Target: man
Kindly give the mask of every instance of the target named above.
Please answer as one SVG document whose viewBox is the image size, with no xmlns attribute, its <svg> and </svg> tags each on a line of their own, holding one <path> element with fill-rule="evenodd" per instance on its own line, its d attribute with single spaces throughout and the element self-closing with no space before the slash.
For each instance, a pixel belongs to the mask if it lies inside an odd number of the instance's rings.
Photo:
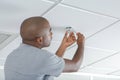
<svg viewBox="0 0 120 80">
<path fill-rule="evenodd" d="M 50 25 L 48 21 L 45 18 L 41 17 L 31 17 L 27 19 L 23 21 L 23 22 L 21 25 L 20 34 L 22 38 L 22 44 L 16 49 L 11 53 L 8 56 L 6 60 L 4 70 L 5 68 L 5 80 L 53 80 L 53 77 L 57 77 L 58 76 L 63 72 L 74 72 L 78 70 L 80 66 L 83 57 L 84 43 L 84 37 L 81 33 L 77 33 L 78 38 L 76 39 L 74 33 L 71 32 L 68 37 L 68 33 L 66 32 L 61 44 L 56 53 L 57 54 L 53 54 L 41 48 L 46 47 L 48 47 L 50 44 L 52 38 L 52 34 Z M 77 42 L 78 47 L 74 56 L 72 60 L 64 59 L 62 58 L 67 47 L 71 46 L 71 45 L 76 42 Z"/>
</svg>

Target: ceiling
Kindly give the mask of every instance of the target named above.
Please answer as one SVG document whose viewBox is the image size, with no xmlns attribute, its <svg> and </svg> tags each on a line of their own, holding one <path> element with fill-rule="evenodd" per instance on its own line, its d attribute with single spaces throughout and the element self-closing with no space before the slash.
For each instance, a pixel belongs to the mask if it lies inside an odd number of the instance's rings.
<svg viewBox="0 0 120 80">
<path fill-rule="evenodd" d="M 18 37 L 11 38 L 11 40 L 7 41 L 10 43 L 5 43 L 8 45 L 1 46 L 4 48 L 1 48 L 0 53 L 0 67 L 2 70 L 4 62 L 7 56 L 11 51 L 17 47 L 18 47 L 21 42 L 21 39 L 19 35 L 19 31 L 21 22 L 25 19 L 32 16 L 42 16 L 48 19 L 51 25 L 51 27 L 55 27 L 55 31 L 53 28 L 53 39 L 51 44 L 49 48 L 44 48 L 46 49 L 54 53 L 56 53 L 55 52 L 59 46 L 65 31 L 64 30 L 66 27 L 71 26 L 76 32 L 80 32 L 84 34 L 86 39 L 85 42 L 85 46 L 84 59 L 80 69 L 78 73 L 87 73 L 105 75 L 116 76 L 120 77 L 120 64 L 118 63 L 120 60 L 120 36 L 119 38 L 120 30 L 120 8 L 119 10 L 120 4 L 120 0 L 0 0 L 0 27 L 0 31 L 5 35 L 0 35 L 0 41 L 6 41 L 6 36 L 10 34 L 13 36 L 13 34 L 18 36 Z M 64 57 L 67 58 L 71 59 L 72 58 L 77 47 L 75 44 L 73 47 L 69 48 L 66 52 Z M 93 80 L 101 80 L 100 78 L 98 79 L 94 78 Z M 83 80 L 87 80 L 89 79 L 85 79 Z"/>
</svg>

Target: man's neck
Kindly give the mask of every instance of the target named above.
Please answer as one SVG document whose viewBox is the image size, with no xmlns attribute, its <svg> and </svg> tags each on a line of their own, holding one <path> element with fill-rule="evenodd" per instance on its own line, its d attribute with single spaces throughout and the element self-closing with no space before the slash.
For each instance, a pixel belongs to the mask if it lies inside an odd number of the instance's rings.
<svg viewBox="0 0 120 80">
<path fill-rule="evenodd" d="M 23 40 L 23 43 L 29 45 L 42 49 L 40 48 L 43 48 L 43 46 L 38 44 L 33 41 L 27 41 Z"/>
</svg>

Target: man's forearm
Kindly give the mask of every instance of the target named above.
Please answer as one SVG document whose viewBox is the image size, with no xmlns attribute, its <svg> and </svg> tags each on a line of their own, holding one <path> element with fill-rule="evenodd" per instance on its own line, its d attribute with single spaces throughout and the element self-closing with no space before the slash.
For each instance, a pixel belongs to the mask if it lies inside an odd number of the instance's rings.
<svg viewBox="0 0 120 80">
<path fill-rule="evenodd" d="M 81 45 L 79 45 L 74 56 L 72 60 L 67 59 L 63 59 L 65 60 L 65 67 L 63 71 L 64 72 L 75 72 L 79 70 L 77 69 L 79 69 L 83 58 L 84 48 L 84 43 L 81 43 Z"/>
<path fill-rule="evenodd" d="M 62 45 L 58 48 L 58 49 L 56 53 L 57 56 L 62 57 L 63 57 L 64 53 L 66 49 L 66 47 Z"/>
<path fill-rule="evenodd" d="M 74 56 L 72 60 L 76 65 L 76 68 L 79 68 L 81 64 L 83 58 L 84 48 L 84 43 L 81 43 L 81 45 L 78 45 L 78 47 Z"/>
</svg>

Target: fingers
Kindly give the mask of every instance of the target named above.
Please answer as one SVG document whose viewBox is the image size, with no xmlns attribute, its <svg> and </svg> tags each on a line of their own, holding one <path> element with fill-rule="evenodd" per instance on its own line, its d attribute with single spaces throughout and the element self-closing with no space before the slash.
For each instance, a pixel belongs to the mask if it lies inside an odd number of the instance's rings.
<svg viewBox="0 0 120 80">
<path fill-rule="evenodd" d="M 68 37 L 72 38 L 76 37 L 75 36 L 73 32 L 68 33 L 67 30 L 64 36 L 64 38 L 68 38 Z"/>
<path fill-rule="evenodd" d="M 79 32 L 75 34 L 79 37 L 83 36 L 84 38 L 84 35 Z M 70 32 L 69 37 L 74 37 L 75 39 L 75 36 L 73 32 Z M 66 30 L 64 37 L 67 37 L 68 36 L 68 32 Z"/>
<path fill-rule="evenodd" d="M 77 37 L 77 40 L 74 33 L 75 32 L 70 32 L 69 34 L 66 30 L 66 32 L 63 39 L 62 44 L 68 47 L 69 46 L 73 44 L 77 41 L 77 44 L 80 45 L 82 44 L 80 43 L 84 43 L 84 35 L 80 33 L 81 32 L 76 33 Z"/>
<path fill-rule="evenodd" d="M 69 36 L 74 36 L 74 33 L 72 32 L 71 31 Z"/>
<path fill-rule="evenodd" d="M 78 38 L 77 39 L 77 44 L 80 45 L 83 43 L 84 43 L 84 35 L 78 32 L 77 34 L 76 34 Z"/>
<path fill-rule="evenodd" d="M 84 37 L 84 35 L 79 32 L 75 34 L 79 37 L 77 38 Z"/>
<path fill-rule="evenodd" d="M 66 30 L 64 37 L 65 39 L 67 37 L 68 33 Z"/>
<path fill-rule="evenodd" d="M 70 38 L 71 36 L 72 40 L 76 41 L 76 38 L 74 33 L 72 31 L 69 36 Z"/>
</svg>

